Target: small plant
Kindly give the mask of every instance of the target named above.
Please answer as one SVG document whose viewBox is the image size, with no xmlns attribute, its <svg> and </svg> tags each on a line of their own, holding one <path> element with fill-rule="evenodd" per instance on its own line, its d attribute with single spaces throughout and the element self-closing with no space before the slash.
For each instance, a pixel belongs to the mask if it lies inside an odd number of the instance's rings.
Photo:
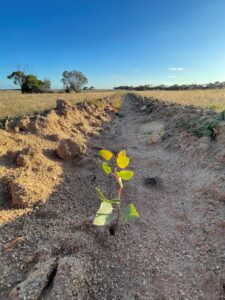
<svg viewBox="0 0 225 300">
<path fill-rule="evenodd" d="M 206 121 L 198 126 L 191 128 L 189 131 L 193 134 L 199 137 L 206 136 L 208 136 L 214 139 L 215 135 L 214 127 L 218 125 L 219 124 L 219 120 L 215 118 L 216 119 L 211 119 L 207 121 Z"/>
<path fill-rule="evenodd" d="M 130 162 L 130 158 L 126 154 L 125 150 L 120 151 L 114 159 L 113 153 L 108 150 L 100 150 L 98 153 L 100 157 L 106 160 L 101 162 L 102 168 L 107 175 L 111 175 L 116 181 L 118 185 L 118 189 L 116 198 L 111 199 L 107 199 L 100 189 L 96 188 L 101 203 L 93 222 L 94 225 L 99 226 L 111 225 L 110 230 L 110 234 L 114 235 L 119 222 L 122 216 L 122 222 L 125 223 L 131 220 L 140 217 L 133 203 L 131 203 L 126 206 L 122 214 L 121 213 L 121 194 L 123 190 L 123 180 L 128 181 L 134 176 L 134 172 L 130 170 L 124 170 L 128 166 Z M 117 215 L 115 221 L 113 213 L 116 209 Z M 109 161 L 112 163 L 110 164 L 105 161 Z"/>
<path fill-rule="evenodd" d="M 190 127 L 189 132 L 199 137 L 206 136 L 208 136 L 212 138 L 212 139 L 215 138 L 217 133 L 216 134 L 215 128 L 221 121 L 225 121 L 225 111 L 222 111 L 218 116 L 210 119 L 199 124 L 197 123 L 194 124 L 194 126 Z"/>
</svg>

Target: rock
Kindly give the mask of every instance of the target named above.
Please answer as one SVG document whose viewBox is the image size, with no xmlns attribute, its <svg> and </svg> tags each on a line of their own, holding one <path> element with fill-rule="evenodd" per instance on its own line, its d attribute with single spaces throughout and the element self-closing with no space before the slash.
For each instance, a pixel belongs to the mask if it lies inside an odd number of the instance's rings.
<svg viewBox="0 0 225 300">
<path fill-rule="evenodd" d="M 86 285 L 86 280 L 87 276 L 86 271 L 86 263 L 84 267 L 84 264 L 78 258 L 74 257 L 65 257 L 59 260 L 57 272 L 54 281 L 52 289 L 50 293 L 46 299 L 53 300 L 58 299 L 62 300 L 75 299 L 86 299 L 88 292 Z"/>
<path fill-rule="evenodd" d="M 57 263 L 55 259 L 50 259 L 48 260 L 40 263 L 35 266 L 35 267 L 28 276 L 27 279 L 18 285 L 10 292 L 9 297 L 10 300 L 15 300 L 28 299 L 32 300 L 41 299 L 43 294 L 44 289 L 47 287 L 52 278 L 57 267 Z"/>
<path fill-rule="evenodd" d="M 86 151 L 86 146 L 83 142 L 70 139 L 65 139 L 61 141 L 56 151 L 57 155 L 61 158 L 65 160 L 71 159 L 84 155 Z"/>
<path fill-rule="evenodd" d="M 146 136 L 146 140 L 150 143 L 154 143 L 160 141 L 162 137 L 164 134 L 164 125 L 160 122 L 156 122 L 150 122 L 143 125 L 140 128 L 141 133 L 145 136 Z"/>
</svg>

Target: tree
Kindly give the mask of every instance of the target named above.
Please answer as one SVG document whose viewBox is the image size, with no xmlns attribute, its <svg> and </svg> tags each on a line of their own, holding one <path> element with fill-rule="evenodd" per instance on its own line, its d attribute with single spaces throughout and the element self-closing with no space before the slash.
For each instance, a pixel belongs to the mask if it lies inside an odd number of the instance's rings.
<svg viewBox="0 0 225 300">
<path fill-rule="evenodd" d="M 79 71 L 74 70 L 72 71 L 64 71 L 62 74 L 62 78 L 61 80 L 63 84 L 66 91 L 69 92 L 73 91 L 78 92 L 79 92 L 82 87 L 83 86 L 89 82 L 83 73 Z"/>
<path fill-rule="evenodd" d="M 6 77 L 9 79 L 13 79 L 13 81 L 15 85 L 19 85 L 21 88 L 22 91 L 22 87 L 26 80 L 26 74 L 25 76 L 24 72 L 20 71 L 15 71 L 13 72 L 9 75 Z"/>
<path fill-rule="evenodd" d="M 25 74 L 25 73 L 21 71 L 14 71 L 8 76 L 6 77 L 9 79 L 13 79 L 14 84 L 19 85 L 20 85 L 22 94 L 23 93 L 33 93 L 44 92 L 49 89 L 50 89 L 51 83 L 52 82 L 48 79 L 45 79 L 42 81 L 37 78 L 38 77 L 32 74 L 26 75 Z"/>
<path fill-rule="evenodd" d="M 41 91 L 41 88 L 43 84 L 44 83 L 40 80 L 34 75 L 30 74 L 31 75 L 27 75 L 26 78 L 25 82 L 22 87 L 22 92 L 25 93 L 36 93 Z"/>
</svg>

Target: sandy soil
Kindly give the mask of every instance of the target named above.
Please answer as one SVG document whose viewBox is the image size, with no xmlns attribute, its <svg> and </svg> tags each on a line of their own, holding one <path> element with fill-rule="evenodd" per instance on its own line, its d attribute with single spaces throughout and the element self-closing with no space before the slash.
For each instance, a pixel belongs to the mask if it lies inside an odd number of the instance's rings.
<svg viewBox="0 0 225 300">
<path fill-rule="evenodd" d="M 225 137 L 223 124 L 220 126 L 216 140 L 212 141 L 208 138 L 195 138 L 177 126 L 181 119 L 211 114 L 196 109 L 163 103 L 154 103 L 151 113 L 147 113 L 143 101 L 131 95 L 127 95 L 120 113 L 111 122 L 105 115 L 103 134 L 86 139 L 88 152 L 84 157 L 66 161 L 59 161 L 55 158 L 56 164 L 60 164 L 59 180 L 43 206 L 38 206 L 21 216 L 4 223 L 1 227 L 0 299 L 149 299 L 201 299 L 214 300 L 225 299 L 225 275 L 224 271 L 225 255 L 224 233 L 225 229 L 225 179 L 224 168 L 225 160 L 224 145 Z M 97 150 L 105 147 L 115 152 L 124 148 L 132 159 L 130 167 L 135 171 L 135 177 L 125 185 L 123 197 L 124 206 L 127 202 L 134 202 L 140 214 L 140 219 L 136 222 L 120 226 L 115 236 L 111 236 L 107 228 L 101 229 L 92 226 L 91 221 L 99 204 L 95 192 L 95 186 L 102 187 L 107 194 L 112 194 L 114 187 L 110 177 L 105 177 L 98 163 Z M 6 190 L 2 197 L 2 206 L 9 197 Z M 155 183 L 146 179 L 150 177 L 156 178 Z"/>
</svg>

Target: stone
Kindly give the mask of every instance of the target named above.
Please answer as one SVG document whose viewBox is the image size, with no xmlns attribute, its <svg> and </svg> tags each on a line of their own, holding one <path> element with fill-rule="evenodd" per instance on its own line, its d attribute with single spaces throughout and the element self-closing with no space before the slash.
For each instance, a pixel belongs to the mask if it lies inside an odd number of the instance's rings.
<svg viewBox="0 0 225 300">
<path fill-rule="evenodd" d="M 29 273 L 27 279 L 18 285 L 10 292 L 9 297 L 10 300 L 32 299 L 41 299 L 44 290 L 48 285 L 52 275 L 55 271 L 57 267 L 57 263 L 55 259 L 50 259 L 48 260 L 40 263 L 35 266 L 33 270 Z"/>
<path fill-rule="evenodd" d="M 64 160 L 67 160 L 82 156 L 83 155 L 85 154 L 86 150 L 87 149 L 85 144 L 82 141 L 69 139 L 65 139 L 61 141 L 56 151 L 57 155 Z"/>
<path fill-rule="evenodd" d="M 59 260 L 57 271 L 52 288 L 50 294 L 47 298 L 50 300 L 61 299 L 59 300 L 76 299 L 87 299 L 88 291 L 86 284 L 86 275 L 87 277 L 86 270 L 87 265 L 88 264 L 84 265 L 81 260 L 75 257 L 64 257 Z"/>
<path fill-rule="evenodd" d="M 164 130 L 164 125 L 160 122 L 155 121 L 153 122 L 149 122 L 145 124 L 140 127 L 140 131 L 147 141 L 151 144 L 151 143 L 155 143 L 161 141 L 161 140 L 163 136 L 165 131 Z"/>
</svg>

